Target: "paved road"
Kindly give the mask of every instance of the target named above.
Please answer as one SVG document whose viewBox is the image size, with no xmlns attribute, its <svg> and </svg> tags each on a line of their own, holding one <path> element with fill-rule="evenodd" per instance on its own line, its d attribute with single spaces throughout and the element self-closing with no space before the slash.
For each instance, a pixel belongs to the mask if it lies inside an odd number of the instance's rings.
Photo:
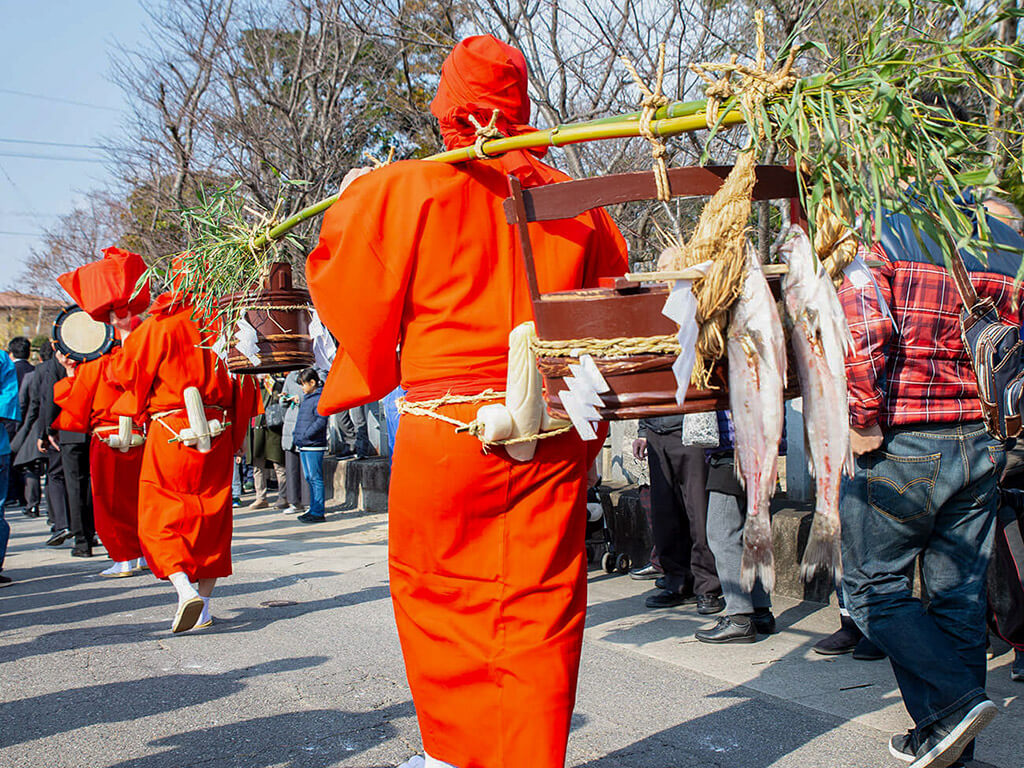
<svg viewBox="0 0 1024 768">
<path fill-rule="evenodd" d="M 8 512 L 14 529 L 6 570 L 18 583 L 0 591 L 0 768 L 327 768 L 390 768 L 420 750 L 414 713 L 405 680 L 387 592 L 385 518 L 356 511 L 336 513 L 325 526 L 304 527 L 276 511 L 242 511 L 236 519 L 236 574 L 217 589 L 213 607 L 217 623 L 209 630 L 174 637 L 168 631 L 173 605 L 172 589 L 146 575 L 117 581 L 98 578 L 104 559 L 81 560 L 39 545 L 45 534 L 43 523 Z M 751 646 L 710 647 L 692 641 L 692 631 L 703 624 L 690 608 L 655 612 L 643 610 L 642 597 L 649 584 L 591 573 L 591 603 L 569 765 L 590 768 L 859 768 L 897 765 L 884 748 L 889 733 L 907 725 L 887 664 L 817 657 L 808 649 L 837 620 L 834 610 L 787 600 L 776 607 L 786 631 Z M 1024 685 L 1010 682 L 1006 655 L 993 660 L 991 694 L 1005 712 L 982 738 L 979 766 L 1024 767 Z M 482 728 L 493 723 L 489 712 L 479 712 Z"/>
</svg>

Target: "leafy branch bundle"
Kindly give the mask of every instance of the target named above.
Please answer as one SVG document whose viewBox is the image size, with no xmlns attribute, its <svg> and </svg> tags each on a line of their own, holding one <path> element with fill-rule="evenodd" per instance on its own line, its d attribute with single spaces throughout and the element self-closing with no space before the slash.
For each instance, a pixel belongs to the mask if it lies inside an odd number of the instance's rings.
<svg viewBox="0 0 1024 768">
<path fill-rule="evenodd" d="M 195 318 L 211 331 L 234 327 L 246 312 L 245 303 L 222 302 L 223 297 L 232 294 L 244 297 L 257 293 L 273 262 L 277 261 L 280 248 L 288 241 L 300 247 L 298 239 L 287 233 L 276 239 L 257 246 L 253 240 L 276 218 L 277 212 L 259 211 L 246 201 L 240 192 L 241 182 L 236 182 L 230 186 L 218 190 L 198 189 L 196 205 L 181 210 L 180 217 L 189 245 L 188 251 L 154 264 L 139 280 L 161 282 L 176 292 L 189 297 Z"/>
<path fill-rule="evenodd" d="M 904 0 L 882 10 L 866 37 L 833 54 L 815 42 L 803 45 L 800 51 L 815 51 L 827 59 L 826 78 L 818 88 L 807 88 L 806 80 L 798 81 L 787 99 L 771 99 L 761 106 L 767 141 L 789 149 L 798 166 L 803 169 L 801 197 L 812 221 L 823 203 L 842 216 L 846 225 L 857 229 L 862 242 L 875 241 L 874 230 L 885 210 L 907 214 L 917 228 L 944 244 L 936 229 L 937 225 L 958 236 L 959 244 L 983 260 L 991 239 L 984 216 L 978 217 L 979 231 L 973 233 L 964 208 L 979 206 L 985 192 L 998 191 L 997 158 L 1021 158 L 1024 114 L 1013 106 L 1024 91 L 1019 69 L 1024 63 L 1024 44 L 1001 42 L 995 34 L 995 24 L 1007 15 L 1024 16 L 1018 9 L 1002 10 L 993 1 L 974 6 L 962 0 L 916 4 L 943 7 L 942 22 L 927 26 L 915 19 L 936 19 L 935 15 L 915 13 L 915 2 Z M 975 194 L 963 198 L 969 187 Z"/>
</svg>

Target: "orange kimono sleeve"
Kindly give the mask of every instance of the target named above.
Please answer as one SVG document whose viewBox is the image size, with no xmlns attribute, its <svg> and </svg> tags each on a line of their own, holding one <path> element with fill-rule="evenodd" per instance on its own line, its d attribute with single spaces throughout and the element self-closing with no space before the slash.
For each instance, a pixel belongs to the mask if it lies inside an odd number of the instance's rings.
<svg viewBox="0 0 1024 768">
<path fill-rule="evenodd" d="M 338 350 L 319 402 L 319 411 L 325 415 L 382 398 L 400 383 L 398 348 L 412 253 L 416 251 L 418 204 L 401 201 L 396 192 L 403 185 L 388 172 L 402 163 L 374 172 L 353 182 L 325 215 L 318 244 L 306 262 L 307 284 L 320 319 L 338 340 Z M 409 194 L 430 197 L 422 189 Z M 404 184 L 416 188 L 417 177 Z M 404 211 L 402 216 L 393 215 L 396 207 Z"/>
<path fill-rule="evenodd" d="M 141 417 L 145 412 L 164 350 L 157 338 L 158 334 L 155 318 L 150 318 L 144 322 L 126 338 L 120 352 L 107 368 L 107 380 L 123 391 L 111 410 L 116 415 L 130 416 L 134 419 Z"/>
<path fill-rule="evenodd" d="M 54 404 L 62 409 L 54 424 L 56 429 L 87 434 L 91 429 L 91 420 L 94 401 L 103 367 L 103 361 L 95 360 L 78 366 L 73 377 L 65 377 L 54 384 Z"/>
</svg>

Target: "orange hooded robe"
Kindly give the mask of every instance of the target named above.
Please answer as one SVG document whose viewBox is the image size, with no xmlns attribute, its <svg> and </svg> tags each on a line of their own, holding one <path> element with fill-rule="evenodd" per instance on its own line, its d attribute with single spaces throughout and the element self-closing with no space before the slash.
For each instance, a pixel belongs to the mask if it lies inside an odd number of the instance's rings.
<svg viewBox="0 0 1024 768">
<path fill-rule="evenodd" d="M 427 754 L 461 768 L 562 768 L 574 699 L 585 613 L 585 478 L 588 450 L 574 433 L 539 441 L 533 461 L 515 463 L 501 449 L 486 454 L 476 438 L 439 421 L 406 414 L 397 435 L 389 497 L 390 586 L 408 677 Z M 529 153 L 513 152 L 498 158 L 455 165 L 423 161 L 400 161 L 355 180 L 325 215 L 319 243 L 307 261 L 308 285 L 321 319 L 339 340 L 339 351 L 320 399 L 321 412 L 328 413 L 381 398 L 401 382 L 410 401 L 505 388 L 509 331 L 533 317 L 525 271 L 502 207 L 512 173 L 527 187 L 567 179 Z M 485 125 L 499 109 L 497 126 L 507 135 L 530 130 L 525 61 L 521 53 L 488 35 L 462 41 L 446 61 L 433 107 L 448 148 L 474 143 L 470 113 Z M 540 288 L 547 291 L 593 286 L 599 276 L 624 273 L 627 248 L 606 213 L 595 209 L 573 220 L 531 224 Z M 444 406 L 443 413 L 470 422 L 480 404 Z"/>
<path fill-rule="evenodd" d="M 109 447 L 103 440 L 118 431 L 118 419 L 111 409 L 122 392 L 107 376 L 114 357 L 122 353 L 116 348 L 102 357 L 77 366 L 74 376 L 62 379 L 54 385 L 54 401 L 62 409 L 56 423 L 58 429 L 92 434 L 89 452 L 90 474 L 96 532 L 111 558 L 117 563 L 141 557 L 143 553 L 139 538 L 138 494 L 143 455 L 142 447 L 131 448 L 125 452 Z M 134 430 L 142 433 L 137 423 Z"/>
<path fill-rule="evenodd" d="M 139 523 L 141 544 L 154 575 L 161 579 L 181 570 L 193 581 L 231 575 L 232 498 L 231 485 L 233 458 L 244 439 L 248 425 L 257 408 L 258 392 L 250 380 L 235 378 L 210 348 L 212 334 L 202 333 L 192 314 L 192 306 L 166 293 L 155 301 L 149 318 L 126 339 L 122 352 L 109 366 L 110 375 L 125 390 L 113 409 L 116 414 L 151 420 L 144 450 L 139 489 Z M 206 454 L 171 439 L 189 424 L 184 409 L 183 391 L 191 385 L 199 388 L 209 418 L 232 422 L 230 427 L 213 441 L 212 451 Z"/>
<path fill-rule="evenodd" d="M 62 379 L 54 386 L 54 401 L 62 409 L 56 424 L 58 429 L 92 434 L 89 456 L 90 474 L 96 532 L 114 562 L 122 562 L 143 556 L 138 531 L 138 490 L 143 452 L 139 447 L 123 452 L 110 448 L 103 439 L 117 432 L 118 420 L 111 410 L 121 391 L 108 377 L 109 366 L 120 350 L 116 347 L 111 352 L 95 360 L 78 365 L 74 376 Z M 103 259 L 59 276 L 58 281 L 82 309 L 99 322 L 107 322 L 111 311 L 120 316 L 137 315 L 144 311 L 151 300 L 148 284 L 135 293 L 136 284 L 146 268 L 140 255 L 115 248 L 106 248 Z"/>
</svg>

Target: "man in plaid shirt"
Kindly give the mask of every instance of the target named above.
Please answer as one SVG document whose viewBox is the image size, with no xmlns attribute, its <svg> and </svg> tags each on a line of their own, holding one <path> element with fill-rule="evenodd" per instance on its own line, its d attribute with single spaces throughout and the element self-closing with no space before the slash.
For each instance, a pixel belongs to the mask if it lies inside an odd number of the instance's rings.
<svg viewBox="0 0 1024 768">
<path fill-rule="evenodd" d="M 854 476 L 844 487 L 841 508 L 845 599 L 847 607 L 860 629 L 888 655 L 915 729 L 892 737 L 889 752 L 917 768 L 957 765 L 973 755 L 973 739 L 998 711 L 985 694 L 986 599 L 985 578 L 993 540 L 997 483 L 1005 461 L 1005 446 L 989 437 L 982 422 L 975 374 L 960 337 L 961 297 L 944 267 L 940 248 L 928 237 L 917 238 L 906 215 L 893 214 L 881 222 L 881 243 L 863 251 L 847 270 L 839 295 L 854 339 L 854 351 L 847 357 L 852 447 L 857 457 Z M 1004 321 L 1020 324 L 1024 316 L 1020 292 L 1013 287 L 1024 239 L 993 218 L 987 219 L 994 241 L 1007 250 L 989 251 L 986 265 L 964 253 L 965 263 L 979 294 L 993 298 Z M 929 599 L 927 608 L 912 593 L 913 569 L 919 557 Z"/>
</svg>

